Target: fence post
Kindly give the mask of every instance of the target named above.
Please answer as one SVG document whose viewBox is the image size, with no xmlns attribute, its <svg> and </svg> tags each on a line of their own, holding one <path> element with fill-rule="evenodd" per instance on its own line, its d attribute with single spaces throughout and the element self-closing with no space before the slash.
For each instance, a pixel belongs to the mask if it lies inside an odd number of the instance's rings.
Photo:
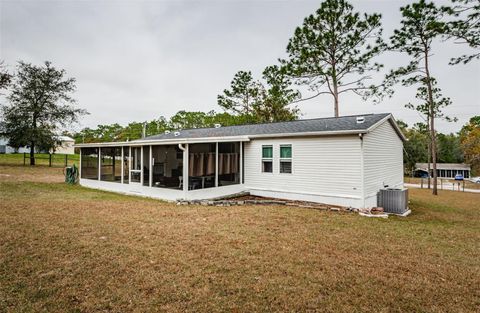
<svg viewBox="0 0 480 313">
<path fill-rule="evenodd" d="M 69 155 L 65 154 L 65 167 L 69 166 L 68 165 L 68 156 Z"/>
<path fill-rule="evenodd" d="M 52 165 L 52 155 L 53 154 L 49 153 L 49 167 L 53 166 Z"/>
</svg>

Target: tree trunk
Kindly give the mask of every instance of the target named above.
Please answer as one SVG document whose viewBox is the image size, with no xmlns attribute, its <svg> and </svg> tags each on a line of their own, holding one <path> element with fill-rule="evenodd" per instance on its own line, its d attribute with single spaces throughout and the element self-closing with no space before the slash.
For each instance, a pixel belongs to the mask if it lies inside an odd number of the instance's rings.
<svg viewBox="0 0 480 313">
<path fill-rule="evenodd" d="M 430 119 L 428 115 L 427 116 L 427 124 L 428 138 L 427 155 L 427 163 L 428 173 L 427 177 L 428 185 L 428 189 L 431 189 L 431 148 L 430 129 Z"/>
<path fill-rule="evenodd" d="M 428 147 L 428 158 L 427 160 L 428 164 L 427 169 L 428 167 L 428 174 L 427 178 L 428 184 L 428 189 L 431 189 L 431 143 L 429 140 Z"/>
<path fill-rule="evenodd" d="M 426 79 L 428 95 L 429 112 L 430 130 L 430 138 L 431 150 L 433 173 L 433 188 L 432 195 L 438 195 L 437 184 L 436 148 L 436 143 L 434 122 L 435 114 L 433 96 L 432 86 L 431 79 L 429 71 L 428 56 L 429 51 L 425 46 L 424 56 L 425 54 L 425 65 Z"/>
<path fill-rule="evenodd" d="M 433 180 L 433 195 L 437 195 L 438 194 L 437 187 L 437 174 L 436 153 L 436 138 L 434 124 L 434 113 L 433 106 L 432 104 L 431 114 L 431 118 L 430 116 L 431 122 L 431 148 L 432 160 Z"/>
<path fill-rule="evenodd" d="M 334 107 L 334 115 L 335 117 L 339 117 L 339 102 L 338 85 L 338 81 L 336 75 L 336 61 L 333 57 L 332 60 L 332 83 L 333 87 Z"/>
<path fill-rule="evenodd" d="M 30 149 L 30 165 L 35 165 L 35 160 L 34 156 L 35 146 L 34 142 L 31 142 Z"/>
<path fill-rule="evenodd" d="M 335 117 L 339 117 L 339 109 L 338 92 L 336 84 L 334 86 L 334 115 Z"/>
</svg>

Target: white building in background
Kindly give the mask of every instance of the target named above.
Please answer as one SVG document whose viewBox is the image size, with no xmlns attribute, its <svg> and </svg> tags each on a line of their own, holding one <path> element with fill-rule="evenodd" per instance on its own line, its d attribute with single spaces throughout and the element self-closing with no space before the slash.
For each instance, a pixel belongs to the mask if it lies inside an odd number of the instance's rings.
<svg viewBox="0 0 480 313">
<path fill-rule="evenodd" d="M 459 163 L 436 163 L 437 173 L 437 177 L 442 178 L 454 178 L 458 174 L 462 175 L 465 178 L 470 178 L 471 171 L 471 167 L 469 164 Z M 423 175 L 427 176 L 428 170 L 428 163 L 415 163 L 415 170 L 417 174 L 423 176 Z M 433 173 L 432 164 L 430 164 L 430 176 L 433 177 Z"/>
<path fill-rule="evenodd" d="M 50 151 L 55 153 L 56 154 L 74 154 L 74 147 L 75 141 L 73 138 L 66 136 L 58 136 L 57 139 L 59 143 L 57 147 L 56 146 L 55 151 Z"/>
<path fill-rule="evenodd" d="M 1 137 L 0 138 L 0 154 L 22 153 L 27 153 L 30 151 L 28 147 L 21 147 L 18 149 L 17 150 L 12 147 L 8 145 L 8 139 Z"/>
<path fill-rule="evenodd" d="M 58 146 L 56 147 L 55 151 L 50 151 L 50 153 L 61 154 L 74 154 L 74 146 L 75 142 L 73 138 L 66 136 L 58 136 L 57 138 L 58 142 Z M 30 153 L 30 149 L 28 146 L 22 147 L 16 150 L 12 147 L 8 145 L 8 139 L 0 137 L 0 154 L 23 153 Z M 38 153 L 38 151 L 35 152 Z"/>
<path fill-rule="evenodd" d="M 170 200 L 184 199 L 189 200 L 210 199 L 245 192 L 253 195 L 316 202 L 360 208 L 377 206 L 377 193 L 384 188 L 403 188 L 403 143 L 405 139 L 391 114 L 368 114 L 359 116 L 347 116 L 335 118 L 323 118 L 285 122 L 206 128 L 180 130 L 127 142 L 92 143 L 75 145 L 81 149 L 80 164 L 80 184 L 87 187 Z"/>
</svg>

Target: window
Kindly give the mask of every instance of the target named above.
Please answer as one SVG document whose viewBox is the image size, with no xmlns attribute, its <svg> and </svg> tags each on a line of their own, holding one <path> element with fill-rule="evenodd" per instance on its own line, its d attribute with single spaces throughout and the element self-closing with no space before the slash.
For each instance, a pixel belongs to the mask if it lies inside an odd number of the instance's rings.
<svg viewBox="0 0 480 313">
<path fill-rule="evenodd" d="M 292 149 L 291 145 L 281 145 L 280 148 L 280 173 L 292 173 Z"/>
<path fill-rule="evenodd" d="M 268 173 L 272 173 L 273 171 L 273 146 L 269 145 L 268 146 L 264 145 L 263 147 L 262 145 L 262 172 Z"/>
</svg>

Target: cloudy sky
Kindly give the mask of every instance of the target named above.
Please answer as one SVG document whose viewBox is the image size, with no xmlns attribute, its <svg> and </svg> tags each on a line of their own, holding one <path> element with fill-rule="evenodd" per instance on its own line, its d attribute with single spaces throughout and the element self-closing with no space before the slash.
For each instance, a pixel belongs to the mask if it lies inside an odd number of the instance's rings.
<svg viewBox="0 0 480 313">
<path fill-rule="evenodd" d="M 151 120 L 162 115 L 168 117 L 180 110 L 220 110 L 216 103 L 216 96 L 228 86 L 234 74 L 239 70 L 250 70 L 258 77 L 266 66 L 276 63 L 277 59 L 285 56 L 285 48 L 296 26 L 319 6 L 319 1 L 77 1 L 0 1 L 0 57 L 12 72 L 17 60 L 39 64 L 47 60 L 77 79 L 77 91 L 75 95 L 79 105 L 91 113 L 82 120 L 81 127 L 118 122 L 124 124 L 133 121 Z M 439 130 L 445 132 L 456 131 L 473 115 L 480 114 L 480 61 L 453 67 L 448 65 L 449 57 L 471 52 L 466 46 L 445 42 L 436 44 L 432 64 L 432 71 L 445 95 L 450 96 L 454 104 L 445 111 L 460 120 L 456 123 L 438 122 Z M 414 101 L 415 90 L 399 87 L 394 97 L 376 105 L 352 95 L 346 95 L 340 99 L 340 115 L 388 112 L 410 124 L 422 120 L 417 113 L 404 108 L 404 104 Z M 360 0 L 351 2 L 359 12 L 379 12 L 383 15 L 384 36 L 389 36 L 400 23 L 399 7 L 409 2 L 396 0 Z M 333 116 L 332 98 L 325 95 L 299 104 L 304 118 Z M 404 64 L 409 60 L 399 55 L 388 52 L 379 59 L 387 69 Z"/>
</svg>

